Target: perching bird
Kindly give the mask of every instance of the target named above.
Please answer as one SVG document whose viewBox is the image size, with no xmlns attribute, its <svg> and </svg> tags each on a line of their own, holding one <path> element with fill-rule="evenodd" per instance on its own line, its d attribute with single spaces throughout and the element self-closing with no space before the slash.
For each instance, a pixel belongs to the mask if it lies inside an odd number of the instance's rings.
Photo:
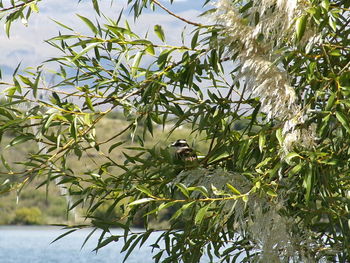
<svg viewBox="0 0 350 263">
<path fill-rule="evenodd" d="M 196 152 L 191 148 L 190 147 L 185 139 L 179 139 L 176 141 L 169 146 L 174 147 L 175 147 L 175 156 L 177 160 L 183 161 L 186 165 L 187 167 L 190 163 L 190 166 L 199 164 L 198 163 L 198 158 Z"/>
</svg>

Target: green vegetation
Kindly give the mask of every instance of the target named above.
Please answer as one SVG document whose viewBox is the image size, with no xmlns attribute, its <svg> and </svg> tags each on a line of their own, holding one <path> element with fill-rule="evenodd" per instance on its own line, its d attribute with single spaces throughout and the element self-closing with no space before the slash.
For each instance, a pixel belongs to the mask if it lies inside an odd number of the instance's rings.
<svg viewBox="0 0 350 263">
<path fill-rule="evenodd" d="M 38 207 L 25 207 L 21 208 L 18 208 L 15 213 L 15 216 L 11 222 L 12 224 L 29 225 L 38 225 L 43 223 L 43 219 L 41 211 Z"/>
<path fill-rule="evenodd" d="M 116 241 L 124 243 L 125 259 L 147 240 L 155 229 L 153 223 L 168 218 L 159 239 L 153 245 L 155 262 L 197 263 L 206 253 L 212 261 L 229 262 L 280 262 L 350 262 L 350 256 L 350 48 L 350 0 L 307 0 L 303 1 L 271 0 L 262 1 L 246 0 L 203 0 L 202 23 L 175 14 L 170 10 L 179 1 L 128 0 L 126 9 L 145 32 L 138 34 L 122 11 L 114 17 L 107 18 L 99 7 L 100 1 L 91 0 L 91 8 L 96 14 L 96 19 L 79 16 L 89 33 L 80 33 L 74 26 L 57 23 L 60 33 L 46 41 L 60 53 L 49 61 L 55 68 L 55 83 L 46 83 L 47 62 L 22 72 L 16 71 L 11 82 L 0 83 L 6 90 L 7 103 L 0 105 L 0 134 L 5 144 L 0 171 L 0 193 L 19 191 L 29 184 L 54 185 L 66 189 L 71 202 L 69 210 L 79 209 L 87 220 L 85 225 L 68 226 L 74 231 L 87 226 L 103 230 L 97 245 L 97 250 Z M 153 10 L 162 11 L 180 23 L 187 25 L 183 33 L 170 39 L 168 31 L 160 25 L 154 25 L 152 30 L 139 22 L 141 17 Z M 9 35 L 11 23 L 38 10 L 41 1 L 12 1 L 12 7 L 4 8 L 1 0 L 0 13 Z M 203 155 L 199 160 L 180 158 L 166 146 L 177 137 L 187 138 Z M 109 232 L 112 227 L 124 228 L 123 234 L 115 236 Z M 131 226 L 143 224 L 143 231 L 134 232 Z M 40 97 L 43 92 L 51 94 L 46 101 Z M 112 112 L 118 116 L 114 119 L 107 119 Z"/>
<path fill-rule="evenodd" d="M 37 189 L 36 185 L 40 184 L 43 180 L 38 177 L 32 183 L 20 190 L 20 192 L 12 191 L 0 196 L 0 224 L 45 224 L 86 223 L 90 221 L 78 216 L 84 214 L 84 208 L 77 208 L 78 218 L 74 218 L 72 212 L 68 213 L 68 210 L 66 197 L 61 195 L 59 187 L 54 184 L 46 185 Z M 9 160 L 14 163 L 24 159 L 19 157 L 36 151 L 38 145 L 32 142 L 15 147 L 5 148 L 16 136 L 13 134 L 8 134 L 3 136 L 0 146 L 0 154 Z M 113 136 L 116 132 L 120 132 L 128 123 L 120 119 L 120 113 L 109 113 L 107 118 L 100 122 L 96 127 L 96 132 L 99 140 L 104 141 Z M 68 160 L 70 167 L 73 167 L 75 173 L 81 173 L 89 169 L 102 162 L 102 156 L 86 152 L 79 159 L 74 155 Z M 187 128 L 179 130 L 169 138 L 166 138 L 166 134 L 160 126 L 155 133 L 155 137 L 160 141 L 155 140 L 151 137 L 148 143 L 151 145 L 158 143 L 168 143 L 175 140 L 175 138 L 189 138 L 189 142 L 191 137 Z M 95 217 L 108 219 L 120 217 L 122 213 L 120 207 L 117 207 L 111 212 L 106 213 L 111 204 L 111 201 L 100 206 L 94 213 Z M 161 217 L 158 219 L 154 218 L 151 223 L 154 228 L 160 229 L 167 225 L 169 217 Z M 112 160 L 126 160 L 121 151 L 116 150 L 111 153 Z M 141 214 L 133 222 L 134 226 L 142 227 L 144 221 Z M 124 136 L 125 144 L 131 147 L 133 144 L 130 136 Z M 110 142 L 101 147 L 103 151 L 107 151 L 114 143 Z M 194 145 L 196 149 L 206 151 L 202 143 Z M 162 214 L 168 213 L 166 208 Z M 21 165 L 17 165 L 17 169 L 20 169 Z M 13 157 L 19 158 L 13 161 Z"/>
<path fill-rule="evenodd" d="M 17 205 L 17 196 L 16 192 L 11 192 L 7 194 L 3 194 L 0 198 L 0 224 L 58 224 L 67 223 L 67 205 L 65 197 L 60 196 L 58 189 L 54 185 L 50 186 L 47 195 L 45 188 L 36 189 L 35 185 L 32 184 L 22 190 L 18 196 L 19 200 Z M 34 219 L 30 219 L 31 213 L 33 213 Z M 27 215 L 29 219 L 25 219 Z"/>
</svg>

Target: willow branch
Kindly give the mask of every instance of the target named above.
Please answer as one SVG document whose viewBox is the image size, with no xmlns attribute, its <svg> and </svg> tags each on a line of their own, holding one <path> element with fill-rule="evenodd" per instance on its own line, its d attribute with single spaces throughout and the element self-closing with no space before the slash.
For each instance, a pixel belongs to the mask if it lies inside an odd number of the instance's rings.
<svg viewBox="0 0 350 263">
<path fill-rule="evenodd" d="M 0 9 L 0 13 L 3 12 L 4 12 L 15 9 L 23 7 L 31 3 L 37 1 L 35 0 L 30 0 L 26 2 L 21 4 L 15 5 L 14 6 L 2 9 Z"/>
<path fill-rule="evenodd" d="M 159 2 L 156 0 L 150 0 L 157 5 L 169 14 L 188 24 L 189 24 L 200 27 L 201 26 L 203 25 L 195 22 L 193 22 L 188 20 L 184 18 L 177 15 L 168 9 Z"/>
</svg>

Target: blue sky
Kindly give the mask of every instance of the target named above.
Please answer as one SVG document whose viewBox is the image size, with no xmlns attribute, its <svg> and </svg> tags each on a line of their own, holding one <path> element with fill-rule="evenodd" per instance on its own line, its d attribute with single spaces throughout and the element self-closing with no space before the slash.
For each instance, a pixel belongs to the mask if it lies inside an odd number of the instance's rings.
<svg viewBox="0 0 350 263">
<path fill-rule="evenodd" d="M 54 19 L 72 27 L 77 31 L 83 33 L 88 31 L 83 22 L 74 14 L 79 14 L 88 17 L 93 20 L 97 17 L 92 8 L 91 0 L 84 0 L 80 3 L 76 0 L 44 0 L 39 3 L 40 12 L 32 15 L 26 28 L 21 22 L 16 22 L 11 28 L 11 35 L 9 40 L 6 36 L 3 29 L 0 33 L 0 47 L 1 53 L 0 66 L 5 80 L 16 66 L 21 62 L 21 69 L 30 66 L 37 66 L 43 61 L 51 57 L 59 55 L 58 51 L 54 49 L 43 41 L 57 35 L 58 31 L 63 29 L 49 19 Z M 129 20 L 134 31 L 143 36 L 147 30 L 152 31 L 155 24 L 161 24 L 165 31 L 169 44 L 175 44 L 179 41 L 179 37 L 185 24 L 158 8 L 156 12 L 147 11 L 133 26 L 131 15 Z M 168 0 L 159 1 L 177 14 L 190 20 L 199 21 L 198 15 L 203 12 L 202 4 L 204 0 L 175 0 L 172 6 Z M 112 6 L 110 0 L 104 0 L 100 2 L 101 11 L 107 16 L 113 18 L 117 18 L 121 9 L 125 6 L 125 0 L 115 0 Z M 99 18 L 102 24 L 105 18 Z M 129 12 L 125 12 L 126 17 Z"/>
</svg>

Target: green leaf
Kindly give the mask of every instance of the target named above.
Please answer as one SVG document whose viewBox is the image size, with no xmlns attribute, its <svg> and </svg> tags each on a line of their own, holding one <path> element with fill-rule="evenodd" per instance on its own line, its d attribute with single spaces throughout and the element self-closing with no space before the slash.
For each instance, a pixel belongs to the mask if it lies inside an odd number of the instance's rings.
<svg viewBox="0 0 350 263">
<path fill-rule="evenodd" d="M 208 190 L 207 191 L 206 187 L 202 186 L 196 186 L 192 187 L 188 187 L 188 189 L 187 187 L 188 191 L 196 191 L 200 192 L 206 197 L 210 196 L 209 195 Z"/>
<path fill-rule="evenodd" d="M 85 103 L 91 111 L 94 111 L 94 108 L 91 100 L 89 96 L 85 96 Z"/>
<path fill-rule="evenodd" d="M 5 26 L 5 31 L 8 38 L 10 37 L 10 29 L 12 21 L 11 20 L 7 20 L 9 21 L 6 21 Z"/>
<path fill-rule="evenodd" d="M 310 199 L 312 187 L 313 175 L 313 167 L 310 165 L 309 169 L 307 173 L 306 178 L 304 178 L 304 185 L 306 189 L 305 200 L 306 204 L 307 203 L 311 200 Z"/>
<path fill-rule="evenodd" d="M 303 164 L 301 163 L 297 165 L 292 168 L 288 174 L 290 176 L 292 176 L 300 172 L 303 166 Z"/>
<path fill-rule="evenodd" d="M 72 28 L 67 26 L 60 22 L 51 18 L 50 19 L 60 26 L 71 31 L 74 31 Z"/>
<path fill-rule="evenodd" d="M 333 17 L 329 17 L 328 22 L 333 31 L 336 32 L 337 30 L 336 25 L 337 27 L 336 21 Z"/>
<path fill-rule="evenodd" d="M 132 76 L 136 76 L 137 71 L 139 70 L 139 66 L 141 59 L 144 54 L 144 51 L 139 51 L 135 56 L 133 61 L 131 73 Z"/>
<path fill-rule="evenodd" d="M 33 82 L 32 89 L 33 95 L 36 99 L 37 95 L 37 91 L 40 78 L 41 74 L 41 71 L 40 71 L 37 76 L 34 83 Z"/>
<path fill-rule="evenodd" d="M 181 183 L 177 183 L 176 186 L 188 199 L 189 197 L 189 192 L 186 186 Z"/>
<path fill-rule="evenodd" d="M 201 223 L 210 206 L 211 205 L 207 205 L 205 206 L 200 209 L 199 210 L 196 215 L 195 218 L 195 224 L 197 225 Z"/>
<path fill-rule="evenodd" d="M 191 43 L 191 48 L 194 49 L 196 48 L 198 40 L 199 32 L 199 31 L 198 29 L 192 38 Z"/>
<path fill-rule="evenodd" d="M 100 16 L 100 11 L 99 7 L 98 0 L 92 0 L 93 4 L 93 7 L 97 14 Z"/>
<path fill-rule="evenodd" d="M 229 189 L 231 190 L 231 192 L 235 193 L 233 194 L 241 195 L 241 192 L 236 189 L 235 187 L 228 183 L 226 184 Z"/>
<path fill-rule="evenodd" d="M 36 2 L 32 3 L 31 2 L 30 7 L 33 12 L 39 13 L 39 9 L 36 3 L 34 3 Z"/>
<path fill-rule="evenodd" d="M 155 55 L 155 50 L 153 46 L 154 45 L 147 45 L 146 49 L 145 50 L 147 53 L 153 56 Z"/>
<path fill-rule="evenodd" d="M 266 191 L 267 195 L 268 195 L 272 197 L 276 197 L 277 195 L 277 194 L 274 190 L 270 189 L 268 191 L 267 189 L 267 193 Z"/>
<path fill-rule="evenodd" d="M 27 141 L 35 139 L 35 136 L 32 134 L 24 134 L 26 135 L 21 135 L 12 140 L 9 144 L 9 145 L 6 146 L 6 148 L 19 144 L 23 143 Z"/>
<path fill-rule="evenodd" d="M 342 125 L 346 130 L 349 134 L 350 133 L 350 129 L 349 122 L 345 114 L 341 112 L 337 111 L 336 113 L 336 117 Z"/>
<path fill-rule="evenodd" d="M 50 115 L 47 119 L 45 123 L 43 128 L 45 129 L 43 130 L 47 130 L 49 127 L 52 121 L 56 116 L 58 114 L 54 113 Z"/>
<path fill-rule="evenodd" d="M 321 5 L 324 9 L 328 11 L 329 10 L 330 4 L 329 0 L 323 0 L 321 3 Z"/>
<path fill-rule="evenodd" d="M 172 221 L 179 217 L 182 213 L 196 203 L 194 202 L 196 201 L 193 201 L 184 205 L 179 209 L 175 212 L 175 214 L 171 217 L 170 221 Z"/>
<path fill-rule="evenodd" d="M 165 42 L 165 37 L 164 32 L 161 26 L 162 25 L 155 25 L 154 27 L 154 31 L 158 37 L 159 37 L 162 42 Z"/>
<path fill-rule="evenodd" d="M 152 196 L 152 192 L 147 188 L 144 186 L 140 185 L 136 187 L 137 189 L 149 196 Z"/>
<path fill-rule="evenodd" d="M 139 205 L 140 204 L 147 203 L 152 201 L 156 201 L 155 200 L 154 198 L 141 198 L 143 199 L 136 200 L 130 203 L 129 202 L 129 206 Z"/>
<path fill-rule="evenodd" d="M 300 17 L 296 20 L 296 35 L 297 41 L 300 41 L 302 38 L 305 32 L 307 20 L 307 16 L 305 15 L 304 15 Z"/>
<path fill-rule="evenodd" d="M 12 172 L 12 170 L 8 163 L 2 154 L 1 155 L 1 159 L 2 163 L 6 169 L 10 172 Z"/>
<path fill-rule="evenodd" d="M 18 76 L 24 84 L 29 85 L 27 86 L 32 86 L 33 84 L 28 77 L 26 77 L 22 75 L 18 75 Z"/>
<path fill-rule="evenodd" d="M 335 93 L 331 93 L 330 97 L 328 99 L 325 109 L 326 111 L 330 111 L 332 108 L 334 104 L 336 96 L 335 97 Z"/>
<path fill-rule="evenodd" d="M 341 51 L 339 49 L 335 49 L 333 50 L 328 54 L 332 56 L 338 57 L 342 56 Z M 337 29 L 333 30 L 336 31 L 336 30 Z"/>
<path fill-rule="evenodd" d="M 101 42 L 98 42 L 90 44 L 87 46 L 79 53 L 72 59 L 72 63 L 73 62 L 85 54 L 92 49 L 101 44 Z"/>
<path fill-rule="evenodd" d="M 163 209 L 169 208 L 170 207 L 178 203 L 178 202 L 175 201 L 171 201 L 173 202 L 163 203 L 160 205 L 159 206 L 157 209 L 158 212 L 162 210 Z"/>
<path fill-rule="evenodd" d="M 294 152 L 292 152 L 288 154 L 285 158 L 286 163 L 291 164 L 291 160 L 297 157 L 302 158 L 300 155 Z"/>
<path fill-rule="evenodd" d="M 110 147 L 108 151 L 110 154 L 113 150 L 114 149 L 119 146 L 125 143 L 127 141 L 120 141 L 122 142 L 118 142 L 110 146 Z"/>
<path fill-rule="evenodd" d="M 75 115 L 74 118 L 71 124 L 70 125 L 70 130 L 71 136 L 75 139 L 73 140 L 77 140 L 77 118 Z"/>
<path fill-rule="evenodd" d="M 51 244 L 62 238 L 67 235 L 78 230 L 79 229 L 73 229 L 71 230 L 70 230 L 59 236 L 52 241 Z"/>
<path fill-rule="evenodd" d="M 284 139 L 283 141 L 282 129 L 277 129 L 276 132 L 276 137 L 278 140 L 280 145 L 282 146 L 283 144 Z"/>
<path fill-rule="evenodd" d="M 126 254 L 125 255 L 124 260 L 123 258 L 123 263 L 126 262 L 127 259 L 136 246 L 140 241 L 143 237 L 142 235 L 138 236 L 137 238 L 129 248 Z"/>
<path fill-rule="evenodd" d="M 222 160 L 230 156 L 230 152 L 229 151 L 225 145 L 223 145 L 223 146 L 217 149 L 213 152 L 211 157 L 209 158 L 208 163 L 209 164 L 216 162 L 220 160 Z"/>
<path fill-rule="evenodd" d="M 131 235 L 131 236 L 125 243 L 121 251 L 122 252 L 126 251 L 129 247 L 132 241 L 136 238 L 137 238 L 137 235 Z M 126 236 L 123 237 L 126 239 Z"/>
<path fill-rule="evenodd" d="M 259 135 L 259 149 L 262 154 L 263 150 L 263 149 L 265 145 L 266 140 L 266 136 L 264 132 L 260 132 Z"/>
<path fill-rule="evenodd" d="M 111 236 L 107 238 L 105 238 L 102 242 L 98 242 L 100 243 L 93 249 L 93 251 L 97 251 L 101 248 L 106 246 L 107 245 L 112 242 L 116 242 L 121 238 L 118 236 Z"/>
<path fill-rule="evenodd" d="M 98 34 L 98 30 L 92 22 L 87 18 L 78 14 L 76 14 L 91 30 L 96 36 Z"/>
</svg>

